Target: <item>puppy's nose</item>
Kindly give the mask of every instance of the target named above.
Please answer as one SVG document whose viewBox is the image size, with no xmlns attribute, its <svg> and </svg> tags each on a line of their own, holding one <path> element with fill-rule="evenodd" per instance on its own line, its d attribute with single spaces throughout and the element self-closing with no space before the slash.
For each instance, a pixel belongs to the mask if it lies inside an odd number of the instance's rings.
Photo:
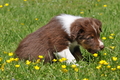
<svg viewBox="0 0 120 80">
<path fill-rule="evenodd" d="M 104 49 L 104 45 L 102 45 L 98 48 L 100 48 L 100 50 Z"/>
</svg>

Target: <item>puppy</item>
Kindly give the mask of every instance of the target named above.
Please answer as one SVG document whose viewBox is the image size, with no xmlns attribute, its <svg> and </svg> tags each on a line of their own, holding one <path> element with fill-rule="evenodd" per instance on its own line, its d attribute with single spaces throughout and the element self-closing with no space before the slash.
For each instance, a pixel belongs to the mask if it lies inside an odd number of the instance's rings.
<svg viewBox="0 0 120 80">
<path fill-rule="evenodd" d="M 18 56 L 20 59 L 31 60 L 38 59 L 39 54 L 40 55 L 44 56 L 44 62 L 50 62 L 55 58 L 63 58 L 63 57 L 67 59 L 66 63 L 75 63 L 77 59 L 78 62 L 82 57 L 82 55 L 80 51 L 79 46 L 81 46 L 87 50 L 87 51 L 91 53 L 95 53 L 103 49 L 104 47 L 103 43 L 100 39 L 101 25 L 102 25 L 100 21 L 96 19 L 92 18 L 85 18 L 78 16 L 69 15 L 65 14 L 61 14 L 51 19 L 51 21 L 47 24 L 36 31 L 30 34 L 25 38 L 21 41 L 18 47 L 15 52 L 17 57 Z"/>
</svg>

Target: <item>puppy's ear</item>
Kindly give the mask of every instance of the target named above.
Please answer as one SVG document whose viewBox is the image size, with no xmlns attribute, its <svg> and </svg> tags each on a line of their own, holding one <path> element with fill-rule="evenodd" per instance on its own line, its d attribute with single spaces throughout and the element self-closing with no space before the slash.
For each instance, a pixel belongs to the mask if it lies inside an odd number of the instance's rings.
<svg viewBox="0 0 120 80">
<path fill-rule="evenodd" d="M 78 36 L 84 32 L 84 30 L 81 24 L 78 24 L 71 27 L 71 36 L 72 40 L 78 39 L 77 38 Z"/>
<path fill-rule="evenodd" d="M 102 28 L 101 30 L 102 26 L 101 20 L 100 22 L 98 19 L 93 19 L 96 24 L 97 25 L 98 25 L 100 31 L 102 32 Z"/>
</svg>

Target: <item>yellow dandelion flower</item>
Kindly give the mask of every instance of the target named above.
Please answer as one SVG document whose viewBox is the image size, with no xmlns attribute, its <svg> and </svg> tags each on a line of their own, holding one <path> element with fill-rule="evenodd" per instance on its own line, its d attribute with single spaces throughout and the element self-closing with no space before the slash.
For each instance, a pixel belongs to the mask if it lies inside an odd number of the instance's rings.
<svg viewBox="0 0 120 80">
<path fill-rule="evenodd" d="M 24 25 L 24 23 L 19 23 L 22 25 Z"/>
<path fill-rule="evenodd" d="M 74 68 L 74 71 L 78 72 L 80 70 L 78 68 Z"/>
<path fill-rule="evenodd" d="M 61 65 L 62 68 L 66 68 L 66 65 Z"/>
<path fill-rule="evenodd" d="M 103 64 L 108 63 L 104 60 L 102 60 L 98 62 L 100 63 L 98 64 Z"/>
<path fill-rule="evenodd" d="M 96 0 L 99 2 L 100 2 L 100 0 Z"/>
<path fill-rule="evenodd" d="M 41 55 L 37 56 L 42 59 L 43 58 L 45 58 Z"/>
<path fill-rule="evenodd" d="M 117 69 L 120 69 L 120 66 L 117 66 Z"/>
<path fill-rule="evenodd" d="M 96 53 L 93 54 L 94 57 L 98 57 L 98 54 Z"/>
<path fill-rule="evenodd" d="M 109 35 L 109 39 L 114 39 L 114 37 L 110 36 Z"/>
<path fill-rule="evenodd" d="M 19 61 L 19 58 L 14 58 L 14 61 Z"/>
<path fill-rule="evenodd" d="M 39 63 L 40 61 L 40 59 L 37 59 L 36 63 Z"/>
<path fill-rule="evenodd" d="M 63 60 L 61 59 L 59 59 L 59 62 L 63 62 Z"/>
<path fill-rule="evenodd" d="M 115 46 L 110 46 L 111 49 L 115 49 Z"/>
<path fill-rule="evenodd" d="M 99 69 L 103 66 L 101 65 L 100 65 L 95 68 Z"/>
<path fill-rule="evenodd" d="M 65 73 L 69 71 L 66 69 L 62 69 L 62 72 L 66 72 Z"/>
<path fill-rule="evenodd" d="M 35 18 L 35 20 L 38 20 L 38 18 Z"/>
<path fill-rule="evenodd" d="M 113 33 L 109 35 L 113 36 L 116 34 Z"/>
<path fill-rule="evenodd" d="M 23 0 L 26 1 L 28 0 Z"/>
<path fill-rule="evenodd" d="M 2 6 L 4 5 L 0 5 L 0 8 L 4 7 Z"/>
<path fill-rule="evenodd" d="M 85 79 L 81 79 L 84 80 L 90 80 L 86 78 L 83 78 Z"/>
<path fill-rule="evenodd" d="M 114 61 L 117 61 L 117 57 L 112 57 L 113 62 Z"/>
<path fill-rule="evenodd" d="M 7 54 L 10 56 L 13 56 L 13 53 L 11 52 Z"/>
<path fill-rule="evenodd" d="M 107 5 L 103 5 L 103 7 L 107 7 Z"/>
<path fill-rule="evenodd" d="M 107 55 L 107 53 L 102 54 L 105 55 Z"/>
<path fill-rule="evenodd" d="M 1 63 L 2 59 L 0 56 L 0 61 Z"/>
<path fill-rule="evenodd" d="M 106 40 L 106 37 L 102 37 L 103 40 Z"/>
<path fill-rule="evenodd" d="M 81 10 L 80 14 L 84 14 L 83 10 L 82 12 Z"/>
<path fill-rule="evenodd" d="M 7 63 L 11 63 L 13 61 L 10 60 L 6 60 Z"/>
<path fill-rule="evenodd" d="M 15 65 L 16 68 L 20 67 L 20 65 Z"/>
<path fill-rule="evenodd" d="M 32 61 L 26 60 L 26 64 L 29 65 L 31 62 Z"/>
<path fill-rule="evenodd" d="M 115 68 L 111 68 L 112 71 L 115 71 L 117 69 Z"/>
<path fill-rule="evenodd" d="M 61 61 L 66 61 L 68 59 L 64 58 L 60 58 L 63 60 Z"/>
<path fill-rule="evenodd" d="M 56 59 L 51 60 L 54 62 L 55 62 L 58 60 Z"/>
<path fill-rule="evenodd" d="M 41 68 L 38 66 L 34 66 L 34 69 L 39 70 Z"/>
<path fill-rule="evenodd" d="M 10 58 L 11 61 L 14 61 L 14 58 Z"/>
<path fill-rule="evenodd" d="M 7 54 L 7 52 L 5 51 L 2 53 Z"/>
<path fill-rule="evenodd" d="M 112 67 L 109 65 L 105 67 L 110 68 Z"/>
<path fill-rule="evenodd" d="M 70 66 L 73 68 L 75 68 L 78 67 L 74 64 Z"/>
<path fill-rule="evenodd" d="M 9 6 L 9 3 L 7 3 L 3 6 Z"/>
</svg>

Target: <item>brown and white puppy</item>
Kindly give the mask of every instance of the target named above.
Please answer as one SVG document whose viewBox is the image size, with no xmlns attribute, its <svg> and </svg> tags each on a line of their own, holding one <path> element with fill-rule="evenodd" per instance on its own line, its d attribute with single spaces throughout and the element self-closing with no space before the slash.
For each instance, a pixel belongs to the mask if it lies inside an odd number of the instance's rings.
<svg viewBox="0 0 120 80">
<path fill-rule="evenodd" d="M 65 14 L 63 14 L 58 16 L 57 16 L 53 18 L 50 22 L 36 31 L 30 34 L 25 38 L 21 41 L 18 47 L 15 52 L 17 57 L 18 56 L 21 59 L 27 59 L 31 60 L 38 59 L 39 54 L 40 55 L 43 55 L 45 59 L 45 62 L 49 62 L 53 60 L 51 59 L 57 58 L 61 58 L 63 57 L 67 59 L 66 63 L 74 63 L 82 57 L 81 54 L 79 47 L 79 45 L 85 48 L 88 52 L 93 53 L 95 53 L 103 49 L 105 47 L 100 39 L 101 25 L 102 25 L 100 21 L 96 19 L 92 18 L 85 18 L 78 16 L 69 15 Z"/>
</svg>

